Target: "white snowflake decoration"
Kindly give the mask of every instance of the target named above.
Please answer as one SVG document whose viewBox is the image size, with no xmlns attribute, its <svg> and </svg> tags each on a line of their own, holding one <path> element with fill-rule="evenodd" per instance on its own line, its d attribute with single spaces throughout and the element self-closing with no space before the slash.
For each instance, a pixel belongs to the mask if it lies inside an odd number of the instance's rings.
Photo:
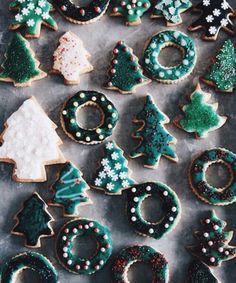
<svg viewBox="0 0 236 283">
<path fill-rule="evenodd" d="M 203 5 L 205 6 L 209 6 L 210 4 L 210 0 L 203 0 Z"/>
<path fill-rule="evenodd" d="M 220 16 L 221 12 L 219 9 L 214 9 L 213 11 L 213 15 L 217 17 Z"/>
<path fill-rule="evenodd" d="M 222 19 L 221 22 L 220 22 L 223 27 L 226 27 L 228 24 L 228 20 L 226 19 Z"/>
<path fill-rule="evenodd" d="M 96 178 L 95 181 L 95 186 L 100 186 L 102 183 L 101 179 Z"/>
<path fill-rule="evenodd" d="M 102 159 L 101 163 L 104 167 L 105 166 L 109 164 L 109 160 L 105 158 L 103 159 Z"/>
<path fill-rule="evenodd" d="M 113 143 L 112 142 L 109 142 L 106 144 L 106 148 L 110 150 L 113 149 Z"/>
<path fill-rule="evenodd" d="M 210 34 L 215 35 L 217 32 L 217 30 L 215 26 L 211 26 L 209 29 Z"/>
<path fill-rule="evenodd" d="M 116 163 L 115 166 L 115 170 L 120 170 L 122 167 L 120 163 Z"/>
<path fill-rule="evenodd" d="M 36 24 L 35 23 L 34 19 L 30 19 L 27 21 L 27 25 L 30 27 L 32 27 Z"/>
<path fill-rule="evenodd" d="M 224 0 L 221 4 L 221 8 L 225 10 L 226 10 L 230 7 L 229 6 L 228 2 Z"/>
<path fill-rule="evenodd" d="M 209 15 L 206 17 L 206 21 L 211 23 L 212 21 L 213 23 L 214 17 L 211 15 Z"/>
<path fill-rule="evenodd" d="M 111 155 L 111 157 L 113 160 L 117 160 L 119 157 L 119 156 L 117 152 L 113 152 Z"/>
<path fill-rule="evenodd" d="M 106 172 L 105 171 L 101 171 L 100 173 L 99 171 L 99 176 L 101 179 L 106 178 Z"/>
<path fill-rule="evenodd" d="M 127 173 L 125 172 L 121 172 L 119 175 L 120 179 L 125 179 L 127 177 Z"/>
<path fill-rule="evenodd" d="M 109 189 L 109 191 L 113 190 L 114 186 L 112 183 L 108 183 L 106 187 L 108 191 Z"/>
</svg>

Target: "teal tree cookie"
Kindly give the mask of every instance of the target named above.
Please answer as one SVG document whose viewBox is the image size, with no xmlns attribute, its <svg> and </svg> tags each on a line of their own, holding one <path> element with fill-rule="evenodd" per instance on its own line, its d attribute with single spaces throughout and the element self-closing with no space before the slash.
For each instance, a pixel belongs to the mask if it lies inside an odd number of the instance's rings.
<svg viewBox="0 0 236 283">
<path fill-rule="evenodd" d="M 37 248 L 41 247 L 41 241 L 40 241 L 42 237 L 46 237 L 53 236 L 54 233 L 49 223 L 54 220 L 47 210 L 47 205 L 39 195 L 36 191 L 31 197 L 24 202 L 23 207 L 17 214 L 14 218 L 17 222 L 11 233 L 15 235 L 24 236 L 26 239 L 25 246 L 31 248 Z"/>
<path fill-rule="evenodd" d="M 236 49 L 234 46 L 233 42 L 230 40 L 226 40 L 223 45 L 218 54 L 217 54 L 215 59 L 213 59 L 213 63 L 210 67 L 208 71 L 202 79 L 205 82 L 210 85 L 214 86 L 218 91 L 225 92 L 232 92 L 233 90 L 236 85 Z"/>
<path fill-rule="evenodd" d="M 157 3 L 154 8 L 152 13 L 151 18 L 162 18 L 162 17 L 166 20 L 167 26 L 172 26 L 177 25 L 182 23 L 181 13 L 185 12 L 187 10 L 191 7 L 192 7 L 192 4 L 190 0 L 162 0 L 160 1 L 156 1 Z"/>
<path fill-rule="evenodd" d="M 195 237 L 201 242 L 197 245 L 188 247 L 188 250 L 195 256 L 199 258 L 209 266 L 220 266 L 222 262 L 227 261 L 236 257 L 236 247 L 230 246 L 229 243 L 233 237 L 233 231 L 225 231 L 226 222 L 222 221 L 221 219 L 217 217 L 214 211 L 211 211 L 209 217 L 203 220 L 202 223 L 203 227 L 203 231 L 199 231 L 195 232 Z"/>
<path fill-rule="evenodd" d="M 161 183 L 153 182 L 136 185 L 129 190 L 127 190 L 127 215 L 129 219 L 131 224 L 134 228 L 136 232 L 144 236 L 154 237 L 152 238 L 158 239 L 162 238 L 165 234 L 169 232 L 175 227 L 179 220 L 181 211 L 180 204 L 178 197 L 173 190 L 172 190 L 167 186 Z M 162 206 L 161 210 L 163 211 L 164 215 L 160 220 L 155 221 L 155 223 L 152 223 L 143 218 L 141 209 L 143 201 L 149 197 L 153 197 L 162 201 Z"/>
<path fill-rule="evenodd" d="M 125 19 L 126 23 L 127 26 L 137 25 L 141 23 L 141 18 L 146 11 L 151 7 L 151 4 L 149 0 L 115 0 L 113 6 L 112 12 L 111 12 L 110 16 L 121 16 Z"/>
<path fill-rule="evenodd" d="M 143 75 L 143 71 L 141 67 L 138 62 L 138 58 L 133 54 L 133 50 L 129 47 L 122 41 L 119 41 L 116 45 L 112 52 L 113 56 L 111 62 L 111 66 L 109 70 L 109 80 L 104 87 L 112 90 L 116 90 L 122 93 L 136 93 L 136 88 L 149 83 L 151 81 Z"/>
<path fill-rule="evenodd" d="M 188 269 L 188 274 L 185 282 L 188 283 L 220 283 L 217 278 L 213 275 L 210 268 L 205 264 L 199 260 L 193 260 L 190 265 Z"/>
<path fill-rule="evenodd" d="M 59 283 L 58 273 L 50 261 L 43 255 L 39 253 L 33 252 L 25 252 L 15 256 L 8 261 L 2 266 L 0 275 L 1 283 L 12 283 L 16 282 L 18 274 L 20 274 L 22 270 L 29 269 L 37 273 L 42 283 Z"/>
<path fill-rule="evenodd" d="M 136 131 L 133 137 L 140 140 L 140 144 L 135 150 L 131 152 L 130 157 L 135 158 L 142 156 L 144 156 L 144 166 L 150 168 L 157 168 L 162 155 L 169 159 L 177 162 L 178 158 L 171 145 L 176 143 L 176 139 L 168 133 L 164 125 L 169 122 L 169 118 L 162 112 L 158 108 L 155 104 L 151 96 L 147 94 L 145 104 L 143 110 L 137 114 L 133 122 L 136 123 L 142 124 L 140 128 Z"/>
<path fill-rule="evenodd" d="M 167 283 L 169 275 L 168 264 L 164 256 L 151 247 L 149 246 L 130 246 L 120 251 L 115 260 L 112 267 L 112 283 L 129 283 L 128 278 L 128 272 L 131 266 L 136 262 L 140 262 L 145 264 L 149 266 L 152 271 L 153 277 L 151 282 L 156 283 Z"/>
<path fill-rule="evenodd" d="M 53 7 L 47 0 L 15 0 L 10 3 L 10 9 L 18 11 L 14 20 L 11 24 L 9 28 L 14 30 L 24 26 L 26 30 L 25 37 L 36 38 L 40 37 L 41 27 L 42 24 L 54 30 L 58 28 L 56 23 L 50 15 L 50 11 L 52 11 Z"/>
<path fill-rule="evenodd" d="M 100 162 L 100 167 L 98 168 L 91 186 L 97 189 L 104 190 L 106 194 L 121 194 L 122 190 L 128 188 L 134 184 L 134 180 L 129 177 L 128 163 L 126 159 L 123 154 L 124 153 L 122 149 L 118 147 L 118 145 L 113 141 L 109 141 L 105 146 L 105 152 L 104 156 Z"/>
<path fill-rule="evenodd" d="M 184 117 L 180 118 L 176 118 L 174 121 L 175 125 L 179 127 L 185 131 L 189 133 L 194 133 L 197 138 L 203 138 L 207 137 L 208 133 L 212 131 L 216 130 L 223 126 L 226 123 L 227 117 L 218 115 L 216 111 L 218 107 L 218 103 L 212 104 L 207 103 L 211 96 L 210 93 L 203 92 L 199 84 L 198 84 L 195 91 L 190 95 L 190 103 L 182 107 L 182 111 L 184 112 Z"/>
<path fill-rule="evenodd" d="M 29 42 L 22 37 L 19 33 L 14 33 L 5 55 L 5 59 L 1 66 L 2 68 L 0 75 L 0 81 L 8 82 L 12 82 L 15 86 L 20 87 L 29 86 L 35 80 L 39 80 L 46 77 L 46 73 L 39 69 L 40 62 L 36 60 L 34 56 L 34 52 L 31 50 Z"/>
<path fill-rule="evenodd" d="M 96 272 L 102 269 L 111 255 L 112 251 L 112 241 L 109 230 L 96 221 L 92 220 L 84 219 L 77 219 L 69 222 L 64 225 L 59 233 L 57 240 L 56 246 L 56 250 L 59 261 L 65 269 L 76 274 L 88 275 Z M 75 254 L 73 250 L 74 241 L 80 241 L 80 237 L 87 237 L 85 236 L 94 238 L 97 244 L 97 249 L 94 253 L 92 257 L 88 258 L 82 258 Z"/>
<path fill-rule="evenodd" d="M 59 177 L 57 181 L 53 186 L 54 195 L 50 204 L 51 205 L 59 206 L 63 206 L 64 210 L 64 216 L 73 217 L 79 215 L 77 210 L 79 206 L 90 203 L 90 200 L 86 192 L 89 188 L 87 184 L 82 177 L 82 174 L 78 168 L 74 166 L 71 162 L 67 162 L 65 166 L 61 171 Z"/>
</svg>

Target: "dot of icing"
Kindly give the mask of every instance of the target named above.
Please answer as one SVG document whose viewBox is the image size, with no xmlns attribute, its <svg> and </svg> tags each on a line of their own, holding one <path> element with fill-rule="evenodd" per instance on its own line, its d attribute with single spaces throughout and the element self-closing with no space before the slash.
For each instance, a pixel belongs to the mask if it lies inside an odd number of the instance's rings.
<svg viewBox="0 0 236 283">
<path fill-rule="evenodd" d="M 85 97 L 85 94 L 84 93 L 80 93 L 80 97 L 83 98 Z"/>
<path fill-rule="evenodd" d="M 63 253 L 63 257 L 66 258 L 68 257 L 68 254 L 67 253 Z"/>
<path fill-rule="evenodd" d="M 86 230 L 89 229 L 89 225 L 86 224 L 84 227 Z"/>
<path fill-rule="evenodd" d="M 77 233 L 79 231 L 75 228 L 73 228 L 73 233 Z"/>
<path fill-rule="evenodd" d="M 153 57 L 157 57 L 158 54 L 155 50 L 152 54 Z"/>
<path fill-rule="evenodd" d="M 208 224 L 211 222 L 210 219 L 206 219 L 205 222 Z"/>
<path fill-rule="evenodd" d="M 108 124 L 108 128 L 111 129 L 112 127 L 112 125 L 110 124 Z"/>
<path fill-rule="evenodd" d="M 168 191 L 164 191 L 163 194 L 164 196 L 168 196 Z"/>
<path fill-rule="evenodd" d="M 106 249 L 103 247 L 99 250 L 104 253 Z"/>
<path fill-rule="evenodd" d="M 154 229 L 152 228 L 150 228 L 149 231 L 150 234 L 153 234 L 154 233 Z"/>
<path fill-rule="evenodd" d="M 210 260 L 210 262 L 214 263 L 215 262 L 215 258 L 213 257 L 211 257 Z"/>
<path fill-rule="evenodd" d="M 214 225 L 213 228 L 214 230 L 218 230 L 219 228 L 219 226 L 218 225 Z"/>
<path fill-rule="evenodd" d="M 205 238 L 209 237 L 209 235 L 206 231 L 203 235 Z"/>
<path fill-rule="evenodd" d="M 151 186 L 147 186 L 146 189 L 146 191 L 151 191 Z"/>
<path fill-rule="evenodd" d="M 101 97 L 101 101 L 105 101 L 105 98 L 103 97 Z"/>
<path fill-rule="evenodd" d="M 229 251 L 225 251 L 225 255 L 229 255 Z"/>
<path fill-rule="evenodd" d="M 190 62 L 186 59 L 184 59 L 183 62 L 184 65 L 188 65 L 189 63 Z"/>
<path fill-rule="evenodd" d="M 172 74 L 172 70 L 167 70 L 167 74 L 171 75 Z"/>
<path fill-rule="evenodd" d="M 194 56 L 195 54 L 195 52 L 194 51 L 190 51 L 189 54 L 190 56 Z"/>
<path fill-rule="evenodd" d="M 169 220 L 172 221 L 175 219 L 173 217 L 169 217 Z"/>
<path fill-rule="evenodd" d="M 112 113 L 112 117 L 115 118 L 116 117 L 116 113 Z"/>
<path fill-rule="evenodd" d="M 63 241 L 66 241 L 67 239 L 66 235 L 65 237 L 64 235 L 62 238 Z"/>
<path fill-rule="evenodd" d="M 135 212 L 135 208 L 131 208 L 130 212 L 131 210 L 131 213 L 133 213 Z"/>
<path fill-rule="evenodd" d="M 96 133 L 99 133 L 97 134 L 101 133 L 101 129 L 99 128 L 97 128 L 96 131 Z"/>
<path fill-rule="evenodd" d="M 130 190 L 134 193 L 136 192 L 136 188 L 134 187 Z"/>
<path fill-rule="evenodd" d="M 223 247 L 219 247 L 218 250 L 218 251 L 222 253 L 224 251 Z"/>
<path fill-rule="evenodd" d="M 177 210 L 177 208 L 176 207 L 172 207 L 172 212 L 176 212 Z"/>
<path fill-rule="evenodd" d="M 91 221 L 89 224 L 89 227 L 93 227 L 94 225 L 93 221 L 92 223 Z"/>
<path fill-rule="evenodd" d="M 86 139 L 87 143 L 88 142 L 91 140 L 90 137 L 87 136 Z"/>
<path fill-rule="evenodd" d="M 67 113 L 66 109 L 65 111 L 64 109 L 62 112 L 63 115 L 66 115 Z"/>
<path fill-rule="evenodd" d="M 205 253 L 206 253 L 207 250 L 204 248 L 202 248 L 202 252 Z"/>
<path fill-rule="evenodd" d="M 155 49 L 157 45 L 155 44 L 157 43 L 151 43 L 150 47 L 154 49 L 154 47 Z"/>
<path fill-rule="evenodd" d="M 92 98 L 92 101 L 96 101 L 97 99 L 94 95 Z"/>
<path fill-rule="evenodd" d="M 104 135 L 99 135 L 99 139 L 102 140 L 104 139 Z"/>
<path fill-rule="evenodd" d="M 159 72 L 159 77 L 163 78 L 165 74 L 163 73 L 165 72 Z"/>
<path fill-rule="evenodd" d="M 134 197 L 133 201 L 134 199 L 134 202 L 138 202 L 139 200 L 139 198 L 138 197 Z"/>
<path fill-rule="evenodd" d="M 88 259 L 85 263 L 86 265 L 90 265 L 90 261 Z"/>
<path fill-rule="evenodd" d="M 165 228 L 169 228 L 169 224 L 165 224 L 164 228 L 165 226 Z"/>
<path fill-rule="evenodd" d="M 178 38 L 179 34 L 179 32 L 175 31 L 173 35 L 174 35 L 175 38 Z"/>
<path fill-rule="evenodd" d="M 150 59 L 145 59 L 145 63 L 148 64 L 150 63 Z"/>
<path fill-rule="evenodd" d="M 77 121 L 75 119 L 71 119 L 70 122 L 71 123 L 73 124 Z"/>
<path fill-rule="evenodd" d="M 156 70 L 160 67 L 156 64 L 154 66 L 155 71 Z"/>
<path fill-rule="evenodd" d="M 130 15 L 134 14 L 135 13 L 131 10 L 129 10 L 128 13 Z"/>
<path fill-rule="evenodd" d="M 99 262 L 100 265 L 103 265 L 104 263 L 103 259 L 102 261 L 101 259 Z"/>
<path fill-rule="evenodd" d="M 74 102 L 73 105 L 76 107 L 78 107 L 79 103 L 78 105 L 78 102 Z"/>
<path fill-rule="evenodd" d="M 80 132 L 76 132 L 76 136 L 79 137 L 81 136 L 81 133 Z"/>
<path fill-rule="evenodd" d="M 209 246 L 212 246 L 213 244 L 212 240 L 211 242 L 210 240 L 208 243 Z"/>
<path fill-rule="evenodd" d="M 131 221 L 134 222 L 138 219 L 134 216 L 132 218 L 131 216 Z"/>
</svg>

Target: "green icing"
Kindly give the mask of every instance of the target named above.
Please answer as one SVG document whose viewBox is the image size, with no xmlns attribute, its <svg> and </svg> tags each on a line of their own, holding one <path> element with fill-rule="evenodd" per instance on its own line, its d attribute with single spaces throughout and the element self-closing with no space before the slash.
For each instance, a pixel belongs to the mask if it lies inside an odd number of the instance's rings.
<svg viewBox="0 0 236 283">
<path fill-rule="evenodd" d="M 134 121 L 136 123 L 140 123 L 144 124 L 141 128 L 136 131 L 134 137 L 141 140 L 140 145 L 130 154 L 131 158 L 135 158 L 140 156 L 144 156 L 145 160 L 145 167 L 157 167 L 160 159 L 162 155 L 172 160 L 176 161 L 178 160 L 177 156 L 174 151 L 170 145 L 176 141 L 174 137 L 170 135 L 166 129 L 165 130 L 164 124 L 168 123 L 169 121 L 168 117 L 158 109 L 150 95 L 147 95 L 145 104 L 143 109 L 136 117 Z"/>
<path fill-rule="evenodd" d="M 121 15 L 121 16 L 125 18 L 127 26 L 128 25 L 136 24 L 141 22 L 141 16 L 149 9 L 151 5 L 150 1 L 146 0 L 125 0 L 123 1 L 119 0 L 115 0 L 113 6 L 113 10 L 111 14 L 111 16 Z"/>
<path fill-rule="evenodd" d="M 219 90 L 224 92 L 231 91 L 232 91 L 236 84 L 236 50 L 231 40 L 226 40 L 223 45 L 216 57 L 216 59 L 210 68 L 208 73 L 205 75 L 203 79 L 210 82 L 211 83 Z"/>
<path fill-rule="evenodd" d="M 213 130 L 215 130 L 223 126 L 226 121 L 226 117 L 219 116 L 216 112 L 216 107 L 206 102 L 210 98 L 210 94 L 206 93 L 202 91 L 199 85 L 198 85 L 197 89 L 191 94 L 190 99 L 190 103 L 182 108 L 184 113 L 184 117 L 177 122 L 183 130 L 190 133 L 194 133 L 201 138 L 206 137 L 207 133 Z"/>
<path fill-rule="evenodd" d="M 17 255 L 4 264 L 2 265 L 0 277 L 1 281 L 1 283 L 12 283 L 16 282 L 16 278 L 19 273 L 20 272 L 25 269 L 30 269 L 38 274 L 41 280 L 41 282 L 46 283 L 59 283 L 58 273 L 57 272 L 51 263 L 46 257 L 39 253 L 33 252 L 25 252 L 18 255 Z"/>
<path fill-rule="evenodd" d="M 196 63 L 197 57 L 196 49 L 194 41 L 190 37 L 179 31 L 167 30 L 157 34 L 152 37 L 147 46 L 144 52 L 143 59 L 143 66 L 146 71 L 150 74 L 152 78 L 162 82 L 175 82 L 186 77 L 187 75 L 191 73 Z M 166 46 L 172 46 L 181 49 L 183 53 L 182 63 L 176 66 L 172 67 L 165 67 L 161 65 L 158 59 L 160 52 Z"/>
<path fill-rule="evenodd" d="M 23 235 L 26 239 L 26 246 L 31 247 L 40 247 L 40 237 L 44 236 L 51 236 L 54 234 L 49 224 L 53 219 L 47 211 L 47 205 L 37 193 L 34 193 L 31 197 L 24 202 L 22 210 L 16 215 L 17 223 L 15 227 L 13 228 L 12 233 L 18 235 Z"/>
<path fill-rule="evenodd" d="M 195 159 L 191 165 L 190 172 L 190 184 L 193 189 L 193 192 L 199 197 L 206 202 L 213 205 L 227 205 L 236 202 L 236 183 L 235 179 L 236 173 L 236 154 L 228 150 L 221 148 L 213 148 L 215 149 L 208 150 L 202 153 L 199 157 Z M 230 172 L 231 178 L 228 184 L 221 190 L 209 184 L 206 179 L 206 169 L 213 163 L 222 163 L 226 165 Z"/>
<path fill-rule="evenodd" d="M 194 260 L 190 265 L 188 271 L 188 275 L 185 282 L 188 283 L 219 283 L 219 282 L 212 273 L 210 269 L 207 265 L 202 262 L 198 260 Z"/>
<path fill-rule="evenodd" d="M 150 246 L 130 246 L 120 251 L 115 260 L 113 264 L 112 271 L 113 276 L 112 277 L 112 282 L 117 283 L 128 283 L 127 276 L 130 266 L 136 262 L 141 262 L 150 266 L 153 273 L 153 277 L 152 282 L 164 283 L 168 283 L 168 263 L 163 255 L 158 252 Z"/>
<path fill-rule="evenodd" d="M 121 194 L 121 191 L 128 188 L 134 184 L 134 180 L 129 177 L 129 170 L 127 165 L 127 161 L 123 154 L 123 150 L 117 146 L 117 145 L 113 140 L 105 145 L 105 154 L 101 161 L 101 165 L 96 172 L 94 180 L 91 187 L 104 190 L 108 194 Z"/>
<path fill-rule="evenodd" d="M 11 29 L 16 29 L 21 26 L 24 25 L 26 29 L 27 36 L 32 37 L 39 37 L 42 23 L 51 28 L 55 30 L 57 29 L 57 24 L 49 14 L 53 7 L 47 0 L 15 0 L 10 3 L 10 9 L 16 10 L 19 12 L 15 16 L 15 18 L 11 25 Z"/>
<path fill-rule="evenodd" d="M 138 62 L 138 58 L 134 55 L 132 49 L 127 46 L 123 41 L 119 41 L 116 45 L 113 51 L 113 57 L 111 63 L 111 67 L 109 72 L 110 76 L 109 81 L 107 84 L 106 88 L 118 90 L 122 92 L 129 93 L 135 92 L 135 89 L 137 86 L 146 84 L 150 82 L 148 78 L 144 76 L 141 67 Z"/>
<path fill-rule="evenodd" d="M 34 58 L 32 51 L 29 46 L 29 44 L 19 33 L 14 33 L 11 43 L 9 45 L 5 56 L 6 58 L 2 65 L 3 70 L 0 74 L 0 80 L 5 81 L 3 80 L 9 79 L 15 84 L 23 84 L 41 75 L 42 71 L 38 67 L 39 63 Z"/>
<path fill-rule="evenodd" d="M 89 188 L 87 184 L 82 177 L 82 175 L 78 168 L 77 168 L 69 161 L 62 170 L 59 177 L 58 181 L 53 185 L 53 189 L 55 193 L 52 200 L 52 204 L 60 205 L 64 207 L 64 214 L 68 216 L 74 216 L 78 214 L 77 209 L 79 205 L 89 203 L 89 199 L 86 192 Z"/>
<path fill-rule="evenodd" d="M 185 11 L 191 7 L 192 5 L 191 1 L 187 0 L 161 0 L 163 1 L 158 2 L 154 8 L 153 12 L 152 17 L 164 17 L 169 24 L 170 22 L 173 26 L 174 25 L 182 23 L 181 13 Z"/>
<path fill-rule="evenodd" d="M 188 247 L 188 249 L 191 253 L 199 258 L 209 266 L 216 266 L 221 265 L 222 261 L 227 261 L 236 257 L 236 247 L 230 246 L 229 243 L 233 236 L 233 231 L 225 231 L 226 222 L 222 221 L 221 219 L 217 217 L 214 211 L 211 211 L 209 217 L 202 221 L 202 231 L 195 232 L 196 238 L 201 242 L 197 245 Z"/>
<path fill-rule="evenodd" d="M 63 226 L 58 236 L 56 245 L 56 249 L 58 257 L 60 262 L 65 268 L 71 272 L 78 274 L 84 274 L 88 275 L 96 272 L 102 269 L 111 255 L 112 251 L 112 240 L 110 236 L 110 231 L 99 223 L 93 220 L 83 219 L 78 219 L 69 222 Z M 79 241 L 80 237 L 84 237 L 86 236 L 92 236 L 96 240 L 97 244 L 97 249 L 94 254 L 91 258 L 82 258 L 75 254 L 72 250 L 74 241 Z"/>
<path fill-rule="evenodd" d="M 140 234 L 158 239 L 162 238 L 165 234 L 172 230 L 179 220 L 180 216 L 180 203 L 178 198 L 174 191 L 164 184 L 160 183 L 149 182 L 147 183 L 136 185 L 127 191 L 127 214 L 130 221 L 136 232 Z M 164 212 L 164 216 L 159 220 L 153 223 L 147 221 L 143 218 L 142 209 L 142 204 L 144 200 L 149 197 L 153 197 L 157 199 L 162 201 L 162 205 L 160 210 Z"/>
</svg>

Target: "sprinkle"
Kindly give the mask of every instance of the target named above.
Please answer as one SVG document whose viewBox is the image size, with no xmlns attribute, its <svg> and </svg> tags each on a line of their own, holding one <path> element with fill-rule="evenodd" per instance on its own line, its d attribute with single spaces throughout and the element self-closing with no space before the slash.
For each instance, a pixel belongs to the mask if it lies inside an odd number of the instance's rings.
<svg viewBox="0 0 236 283">
<path fill-rule="evenodd" d="M 168 191 L 164 191 L 163 194 L 165 196 L 169 195 L 168 194 Z"/>
<path fill-rule="evenodd" d="M 154 233 L 154 229 L 152 228 L 150 228 L 149 231 L 150 234 L 153 234 Z"/>
<path fill-rule="evenodd" d="M 213 244 L 213 241 L 209 241 L 208 244 L 210 246 L 214 245 Z"/>
<path fill-rule="evenodd" d="M 136 192 L 136 188 L 134 187 L 130 190 L 134 193 Z"/>
<path fill-rule="evenodd" d="M 215 262 L 215 258 L 213 257 L 211 257 L 210 260 L 210 262 L 214 263 Z"/>
<path fill-rule="evenodd" d="M 164 228 L 165 226 L 165 228 L 169 228 L 169 224 L 165 224 Z"/>
<path fill-rule="evenodd" d="M 89 227 L 93 227 L 94 225 L 93 221 L 92 223 L 91 221 L 89 224 Z"/>
<path fill-rule="evenodd" d="M 66 115 L 67 113 L 66 109 L 65 111 L 64 109 L 62 112 L 63 115 Z"/>
<path fill-rule="evenodd" d="M 139 198 L 138 197 L 134 197 L 133 201 L 134 199 L 134 202 L 138 202 L 139 200 Z"/>
<path fill-rule="evenodd" d="M 63 253 L 63 257 L 66 258 L 68 257 L 68 254 L 67 253 Z"/>
<path fill-rule="evenodd" d="M 206 231 L 203 235 L 205 238 L 209 237 L 209 235 Z"/>
<path fill-rule="evenodd" d="M 130 212 L 131 210 L 131 213 L 135 213 L 135 208 L 131 208 Z"/>
<path fill-rule="evenodd" d="M 172 207 L 172 212 L 176 212 L 177 210 L 177 208 L 176 207 Z"/>
<path fill-rule="evenodd" d="M 138 219 L 134 216 L 132 218 L 131 216 L 131 221 L 134 222 Z"/>
<path fill-rule="evenodd" d="M 75 228 L 73 228 L 73 233 L 77 233 L 79 231 Z"/>
<path fill-rule="evenodd" d="M 88 142 L 91 140 L 89 136 L 87 136 L 86 139 L 87 143 Z"/>
<path fill-rule="evenodd" d="M 78 105 L 78 102 L 74 102 L 73 105 L 76 107 L 78 107 L 79 103 Z"/>
<path fill-rule="evenodd" d="M 76 136 L 79 137 L 81 136 L 81 133 L 80 132 L 76 132 Z"/>
<path fill-rule="evenodd" d="M 205 253 L 206 253 L 207 250 L 204 248 L 202 248 L 202 252 Z"/>
<path fill-rule="evenodd" d="M 218 225 L 214 225 L 213 228 L 214 230 L 218 230 L 219 228 L 219 226 Z"/>
<path fill-rule="evenodd" d="M 172 221 L 175 219 L 173 217 L 169 217 L 169 220 Z"/>
<path fill-rule="evenodd" d="M 229 255 L 229 251 L 225 251 L 225 255 Z"/>
<path fill-rule="evenodd" d="M 208 225 L 210 223 L 210 219 L 206 219 L 205 221 Z"/>
<path fill-rule="evenodd" d="M 84 229 L 89 229 L 89 225 L 86 224 L 84 227 L 86 228 Z"/>
<path fill-rule="evenodd" d="M 218 250 L 218 251 L 222 253 L 224 251 L 223 247 L 219 247 Z"/>
<path fill-rule="evenodd" d="M 68 260 L 67 263 L 69 265 L 73 264 L 72 263 L 72 260 Z"/>
<path fill-rule="evenodd" d="M 101 252 L 105 252 L 106 249 L 103 247 L 99 250 L 101 250 Z"/>
<path fill-rule="evenodd" d="M 62 238 L 63 241 L 66 241 L 67 239 L 66 235 L 65 237 L 64 235 Z"/>
<path fill-rule="evenodd" d="M 146 191 L 151 191 L 151 186 L 147 186 L 146 189 Z"/>
<path fill-rule="evenodd" d="M 80 270 L 81 266 L 80 268 L 80 265 L 76 265 L 75 268 L 78 270 Z"/>
</svg>

